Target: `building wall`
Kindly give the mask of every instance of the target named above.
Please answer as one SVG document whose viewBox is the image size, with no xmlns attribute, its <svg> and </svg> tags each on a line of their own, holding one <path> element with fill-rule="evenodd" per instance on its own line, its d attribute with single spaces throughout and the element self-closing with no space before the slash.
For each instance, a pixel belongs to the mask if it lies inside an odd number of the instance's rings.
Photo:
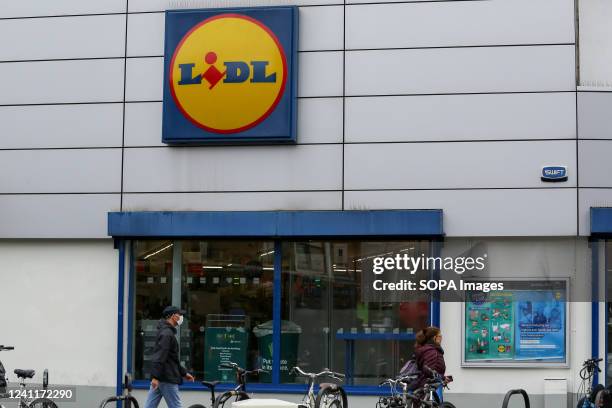
<svg viewBox="0 0 612 408">
<path fill-rule="evenodd" d="M 7 217 L 0 227 L 1 238 L 105 238 L 107 212 L 119 210 L 213 210 L 443 208 L 447 236 L 567 236 L 588 231 L 585 205 L 578 212 L 578 182 L 590 183 L 578 175 L 591 150 L 601 152 L 598 146 L 576 144 L 575 16 L 573 0 L 468 1 L 340 3 L 336 0 L 214 1 L 56 1 L 51 4 L 33 0 L 16 2 L 0 11 L 0 34 L 13 40 L 0 50 L 0 122 L 4 131 L 0 143 L 0 171 L 11 176 L 0 179 L 0 203 Z M 169 147 L 161 144 L 164 9 L 274 4 L 300 4 L 299 82 L 299 142 L 297 146 L 219 147 Z M 540 166 L 550 164 L 568 165 L 569 182 L 551 185 L 540 182 Z M 62 223 L 67 217 L 77 222 Z"/>
<path fill-rule="evenodd" d="M 578 95 L 578 109 L 579 159 L 581 164 L 579 185 L 580 219 L 580 233 L 586 235 L 588 231 L 588 208 L 592 206 L 612 207 L 612 183 L 601 175 L 610 174 L 609 159 L 612 149 L 612 119 L 609 114 L 612 104 L 612 73 L 609 68 L 612 61 L 612 28 L 609 23 L 612 13 L 612 3 L 600 0 L 581 0 L 579 4 L 580 28 L 579 40 L 580 66 L 580 83 Z M 603 157 L 604 161 L 598 161 Z"/>
<path fill-rule="evenodd" d="M 441 326 L 444 338 L 445 359 L 448 373 L 453 375 L 455 379 L 449 392 L 449 401 L 455 401 L 454 395 L 459 394 L 460 401 L 467 397 L 479 401 L 483 394 L 502 396 L 510 389 L 525 389 L 530 396 L 544 396 L 546 379 L 566 379 L 568 393 L 577 393 L 580 383 L 578 374 L 583 361 L 591 357 L 591 303 L 586 301 L 585 293 L 588 289 L 591 266 L 589 259 L 590 251 L 587 239 L 559 238 L 548 239 L 504 238 L 486 239 L 482 241 L 450 238 L 444 245 L 441 255 L 455 257 L 478 245 L 482 246 L 482 252 L 487 254 L 489 277 L 494 280 L 496 278 L 569 278 L 571 287 L 568 308 L 569 341 L 567 349 L 568 359 L 568 368 L 531 368 L 527 369 L 507 368 L 488 368 L 461 367 L 462 355 L 462 345 L 460 340 L 463 324 L 462 303 L 445 302 L 441 304 Z M 474 384 L 481 384 L 486 377 L 486 386 L 475 387 Z M 501 401 L 493 406 L 501 406 Z"/>
<path fill-rule="evenodd" d="M 0 344 L 15 346 L 15 350 L 1 353 L 0 357 L 6 368 L 12 383 L 16 380 L 12 370 L 18 368 L 35 369 L 37 373 L 33 381 L 41 383 L 44 368 L 50 368 L 50 383 L 83 386 L 113 387 L 115 383 L 117 352 L 117 253 L 110 240 L 2 240 L 0 244 L 0 298 L 2 303 Z"/>
</svg>

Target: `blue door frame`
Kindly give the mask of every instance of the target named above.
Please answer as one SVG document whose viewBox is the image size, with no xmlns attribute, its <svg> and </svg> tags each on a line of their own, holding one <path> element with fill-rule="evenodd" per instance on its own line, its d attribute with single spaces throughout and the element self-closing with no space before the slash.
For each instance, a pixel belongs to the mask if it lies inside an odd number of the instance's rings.
<svg viewBox="0 0 612 408">
<path fill-rule="evenodd" d="M 280 356 L 281 330 L 281 266 L 282 261 L 281 238 L 359 238 L 428 239 L 439 242 L 443 236 L 442 210 L 382 210 L 378 211 L 283 211 L 215 212 L 113 212 L 108 214 L 108 234 L 114 238 L 119 252 L 118 334 L 117 345 L 117 393 L 122 391 L 123 366 L 125 291 L 125 274 L 126 242 L 132 239 L 175 238 L 266 238 L 275 240 L 273 308 L 274 333 L 273 338 L 273 369 L 272 384 L 250 384 L 249 389 L 256 392 L 290 393 L 306 391 L 305 385 L 280 384 Z M 128 275 L 128 308 L 127 371 L 132 372 L 134 276 L 132 252 L 130 248 L 130 263 Z M 375 386 L 349 386 L 346 391 L 354 395 L 380 395 L 381 389 Z M 431 323 L 440 326 L 440 304 L 435 298 L 431 305 Z M 205 390 L 198 382 L 182 385 L 185 390 Z M 134 381 L 134 388 L 147 389 L 149 385 L 148 381 Z M 432 242 L 432 250 L 439 254 L 440 246 L 438 242 Z M 232 384 L 220 385 L 220 390 L 230 389 Z"/>
<path fill-rule="evenodd" d="M 600 381 L 598 373 L 595 372 L 594 384 L 605 383 L 605 379 L 608 369 L 607 346 L 608 348 L 607 323 L 608 320 L 607 311 L 605 316 L 600 316 L 600 309 L 599 305 L 600 295 L 600 278 L 599 273 L 601 260 L 599 255 L 600 245 L 605 245 L 606 239 L 612 239 L 612 208 L 606 207 L 591 207 L 590 211 L 592 274 L 593 287 L 591 307 L 592 313 L 592 358 L 600 358 L 600 337 L 599 333 L 600 323 L 600 317 L 604 319 L 606 329 L 603 340 L 605 349 L 603 358 L 605 363 L 604 377 L 604 381 Z M 607 298 L 607 273 L 603 280 Z M 608 261 L 606 257 L 603 261 L 605 262 L 603 270 L 608 271 L 607 265 Z M 606 297 L 604 301 L 609 301 Z"/>
</svg>

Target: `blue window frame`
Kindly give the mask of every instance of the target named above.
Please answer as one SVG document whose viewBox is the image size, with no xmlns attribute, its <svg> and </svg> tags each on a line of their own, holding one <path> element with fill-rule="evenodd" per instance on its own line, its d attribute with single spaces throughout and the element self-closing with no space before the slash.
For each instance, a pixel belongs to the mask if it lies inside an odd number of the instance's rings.
<svg viewBox="0 0 612 408">
<path fill-rule="evenodd" d="M 124 308 L 125 284 L 127 280 L 128 314 L 128 332 L 132 333 L 134 321 L 133 311 L 134 291 L 134 269 L 133 254 L 130 250 L 129 275 L 125 280 L 126 241 L 137 239 L 258 238 L 274 239 L 273 311 L 273 371 L 271 384 L 249 384 L 249 390 L 256 392 L 303 392 L 305 387 L 298 384 L 281 384 L 280 373 L 280 359 L 281 335 L 282 239 L 308 239 L 317 238 L 334 239 L 357 238 L 380 239 L 430 239 L 432 254 L 439 251 L 438 241 L 443 237 L 442 210 L 392 210 L 388 211 L 274 211 L 252 212 L 117 212 L 108 214 L 108 233 L 116 240 L 120 255 L 119 266 L 120 285 L 118 299 L 118 325 L 121 329 L 118 336 L 117 387 L 121 387 L 123 368 L 124 335 L 122 330 L 124 323 L 123 312 Z M 354 395 L 364 395 L 381 394 L 378 386 L 347 386 L 347 391 Z M 430 324 L 439 325 L 440 307 L 434 296 L 430 306 Z M 132 371 L 133 349 L 132 336 L 127 336 L 127 371 Z M 204 390 L 199 383 L 182 385 L 184 389 Z M 148 388 L 148 381 L 135 381 L 135 388 Z M 230 388 L 232 384 L 227 384 L 223 389 Z"/>
</svg>

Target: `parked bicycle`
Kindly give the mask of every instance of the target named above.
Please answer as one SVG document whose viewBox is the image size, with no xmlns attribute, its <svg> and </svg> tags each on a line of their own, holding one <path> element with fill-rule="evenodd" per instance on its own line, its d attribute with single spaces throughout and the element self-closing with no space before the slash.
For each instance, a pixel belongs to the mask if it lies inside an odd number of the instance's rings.
<svg viewBox="0 0 612 408">
<path fill-rule="evenodd" d="M 428 374 L 429 378 L 424 385 L 424 386 L 406 395 L 409 405 L 405 406 L 408 408 L 456 408 L 452 403 L 443 400 L 438 393 L 438 389 L 449 389 L 448 384 L 453 381 L 452 376 L 443 376 L 425 365 L 422 369 Z"/>
<path fill-rule="evenodd" d="M 299 407 L 308 408 L 348 408 L 348 401 L 346 393 L 341 385 L 334 383 L 320 383 L 318 392 L 315 397 L 314 388 L 317 379 L 325 377 L 340 381 L 344 381 L 345 375 L 325 369 L 319 373 L 309 373 L 305 372 L 299 367 L 293 367 L 291 372 L 308 379 L 308 388 L 303 400 L 303 404 Z"/>
<path fill-rule="evenodd" d="M 100 408 L 104 408 L 108 404 L 121 401 L 125 403 L 124 408 L 139 408 L 138 400 L 130 394 L 133 388 L 132 383 L 132 377 L 130 373 L 126 373 L 124 376 L 123 387 L 123 392 L 121 395 L 113 396 L 107 398 L 100 403 Z"/>
<path fill-rule="evenodd" d="M 580 379 L 581 380 L 577 395 L 577 408 L 607 408 L 612 407 L 612 392 L 610 387 L 606 388 L 601 384 L 593 385 L 595 373 L 600 373 L 599 363 L 604 360 L 602 358 L 596 359 L 592 358 L 585 361 L 579 373 Z"/>
<path fill-rule="evenodd" d="M 219 381 L 214 381 L 210 382 L 206 381 L 201 381 L 201 384 L 208 388 L 210 392 L 211 396 L 211 403 L 210 407 L 214 407 L 215 399 L 215 389 L 216 387 L 219 383 Z M 206 406 L 201 404 L 194 404 L 187 407 L 190 408 L 206 408 Z"/>
<path fill-rule="evenodd" d="M 236 383 L 236 387 L 232 390 L 227 391 L 218 396 L 213 404 L 213 408 L 223 408 L 225 407 L 230 408 L 233 402 L 245 400 L 250 398 L 246 391 L 247 379 L 250 376 L 262 373 L 267 373 L 267 371 L 261 369 L 251 370 L 247 370 L 232 362 L 219 364 L 219 368 L 230 369 L 235 370 Z"/>
<path fill-rule="evenodd" d="M 383 386 L 388 385 L 390 388 L 390 396 L 380 396 L 375 408 L 402 408 L 408 406 L 409 402 L 407 397 L 409 393 L 407 386 L 419 377 L 416 375 L 408 375 L 406 376 L 402 376 L 395 378 L 389 378 L 379 384 L 379 386 Z"/>
<path fill-rule="evenodd" d="M 9 391 L 0 396 L 6 398 L 10 398 L 18 400 L 17 408 L 57 408 L 57 405 L 50 399 L 45 397 L 37 398 L 40 393 L 40 390 L 27 390 L 26 380 L 33 378 L 35 374 L 35 370 L 27 369 L 15 369 L 14 373 L 19 379 L 19 389 L 14 391 Z M 45 393 L 48 387 L 48 370 L 45 369 L 43 376 L 43 394 Z M 14 347 L 0 345 L 0 351 L 10 351 L 14 350 Z M 0 360 L 0 368 L 3 373 L 4 371 L 4 367 Z M 5 406 L 0 404 L 0 408 L 5 408 Z"/>
</svg>

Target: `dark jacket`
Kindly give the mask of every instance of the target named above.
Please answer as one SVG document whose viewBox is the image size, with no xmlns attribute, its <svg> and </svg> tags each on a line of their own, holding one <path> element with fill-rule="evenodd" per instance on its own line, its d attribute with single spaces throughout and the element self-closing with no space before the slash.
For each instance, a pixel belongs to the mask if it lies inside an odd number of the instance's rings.
<svg viewBox="0 0 612 408">
<path fill-rule="evenodd" d="M 152 366 L 151 377 L 163 382 L 177 384 L 182 384 L 183 378 L 187 373 L 186 369 L 181 366 L 179 358 L 179 345 L 176 336 L 177 330 L 165 320 L 160 320 L 157 327 L 158 330 L 154 349 L 152 357 Z"/>
<path fill-rule="evenodd" d="M 415 359 L 418 367 L 421 371 L 416 388 L 422 387 L 429 378 L 431 378 L 430 374 L 422 369 L 426 366 L 431 369 L 436 371 L 439 374 L 443 376 L 446 368 L 444 358 L 444 350 L 439 346 L 434 344 L 428 343 L 415 349 Z"/>
</svg>

